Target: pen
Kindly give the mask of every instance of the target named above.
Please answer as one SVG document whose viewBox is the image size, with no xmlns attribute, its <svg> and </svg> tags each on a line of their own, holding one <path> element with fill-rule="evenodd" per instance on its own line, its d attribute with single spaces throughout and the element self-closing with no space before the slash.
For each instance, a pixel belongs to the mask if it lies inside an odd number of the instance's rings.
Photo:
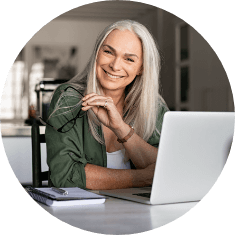
<svg viewBox="0 0 235 235">
<path fill-rule="evenodd" d="M 56 192 L 63 195 L 68 195 L 68 192 L 65 190 L 58 188 L 52 187 L 51 189 Z"/>
</svg>

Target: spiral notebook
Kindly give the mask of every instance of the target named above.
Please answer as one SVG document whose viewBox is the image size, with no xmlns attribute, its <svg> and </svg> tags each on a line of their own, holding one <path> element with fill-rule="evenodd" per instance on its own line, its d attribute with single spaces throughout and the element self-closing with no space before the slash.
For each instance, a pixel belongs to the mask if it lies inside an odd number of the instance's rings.
<svg viewBox="0 0 235 235">
<path fill-rule="evenodd" d="M 61 188 L 69 193 L 66 195 L 62 195 L 52 190 L 52 188 L 34 188 L 30 186 L 25 188 L 26 190 L 33 199 L 46 205 L 51 206 L 70 206 L 81 205 L 96 204 L 100 204 L 105 202 L 106 197 L 82 189 L 77 187 L 71 188 Z"/>
</svg>

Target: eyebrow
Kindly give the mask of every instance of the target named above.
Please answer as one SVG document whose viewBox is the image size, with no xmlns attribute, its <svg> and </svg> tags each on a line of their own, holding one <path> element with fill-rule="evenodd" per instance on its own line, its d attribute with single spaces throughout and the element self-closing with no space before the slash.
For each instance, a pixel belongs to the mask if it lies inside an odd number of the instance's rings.
<svg viewBox="0 0 235 235">
<path fill-rule="evenodd" d="M 103 44 L 102 47 L 106 46 L 110 48 L 112 51 L 116 52 L 116 50 L 111 46 L 107 44 Z M 138 58 L 139 60 L 139 58 L 136 54 L 128 53 L 123 54 L 126 56 L 134 56 Z"/>
</svg>

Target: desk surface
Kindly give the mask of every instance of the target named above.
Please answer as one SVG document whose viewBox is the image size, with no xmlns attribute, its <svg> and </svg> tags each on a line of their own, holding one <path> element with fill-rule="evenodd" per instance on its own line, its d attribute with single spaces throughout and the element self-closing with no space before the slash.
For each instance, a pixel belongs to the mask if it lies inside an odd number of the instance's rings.
<svg viewBox="0 0 235 235">
<path fill-rule="evenodd" d="M 154 206 L 108 197 L 104 204 L 69 207 L 49 207 L 40 203 L 41 208 L 42 207 L 51 214 L 61 220 L 75 227 L 93 232 L 105 234 L 125 234 L 138 233 L 154 229 L 164 225 L 178 218 L 184 214 L 197 204 L 197 202 L 160 205 L 156 205 Z"/>
</svg>

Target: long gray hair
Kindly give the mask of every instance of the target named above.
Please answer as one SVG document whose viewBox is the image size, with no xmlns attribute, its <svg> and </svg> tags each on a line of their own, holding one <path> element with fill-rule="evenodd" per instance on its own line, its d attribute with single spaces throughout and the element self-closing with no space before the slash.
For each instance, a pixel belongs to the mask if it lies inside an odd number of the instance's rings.
<svg viewBox="0 0 235 235">
<path fill-rule="evenodd" d="M 160 132 L 156 129 L 156 125 L 159 103 L 162 99 L 159 93 L 159 83 L 160 61 L 160 56 L 155 42 L 152 36 L 145 26 L 137 22 L 129 20 L 123 20 L 114 23 L 104 29 L 102 33 L 98 37 L 91 57 L 86 67 L 82 72 L 71 79 L 71 80 L 67 82 L 84 93 L 88 94 L 92 92 L 102 95 L 102 87 L 100 87 L 96 77 L 96 63 L 97 55 L 102 44 L 108 35 L 115 29 L 122 30 L 128 30 L 136 34 L 141 41 L 143 50 L 143 69 L 142 74 L 137 76 L 134 80 L 126 89 L 125 105 L 123 112 L 123 118 L 126 123 L 134 127 L 136 133 L 146 141 L 150 138 L 153 132 Z M 92 134 L 97 141 L 103 144 L 104 142 L 103 137 L 99 135 L 97 131 L 100 123 L 92 110 L 88 110 L 88 121 L 90 128 Z"/>
</svg>

